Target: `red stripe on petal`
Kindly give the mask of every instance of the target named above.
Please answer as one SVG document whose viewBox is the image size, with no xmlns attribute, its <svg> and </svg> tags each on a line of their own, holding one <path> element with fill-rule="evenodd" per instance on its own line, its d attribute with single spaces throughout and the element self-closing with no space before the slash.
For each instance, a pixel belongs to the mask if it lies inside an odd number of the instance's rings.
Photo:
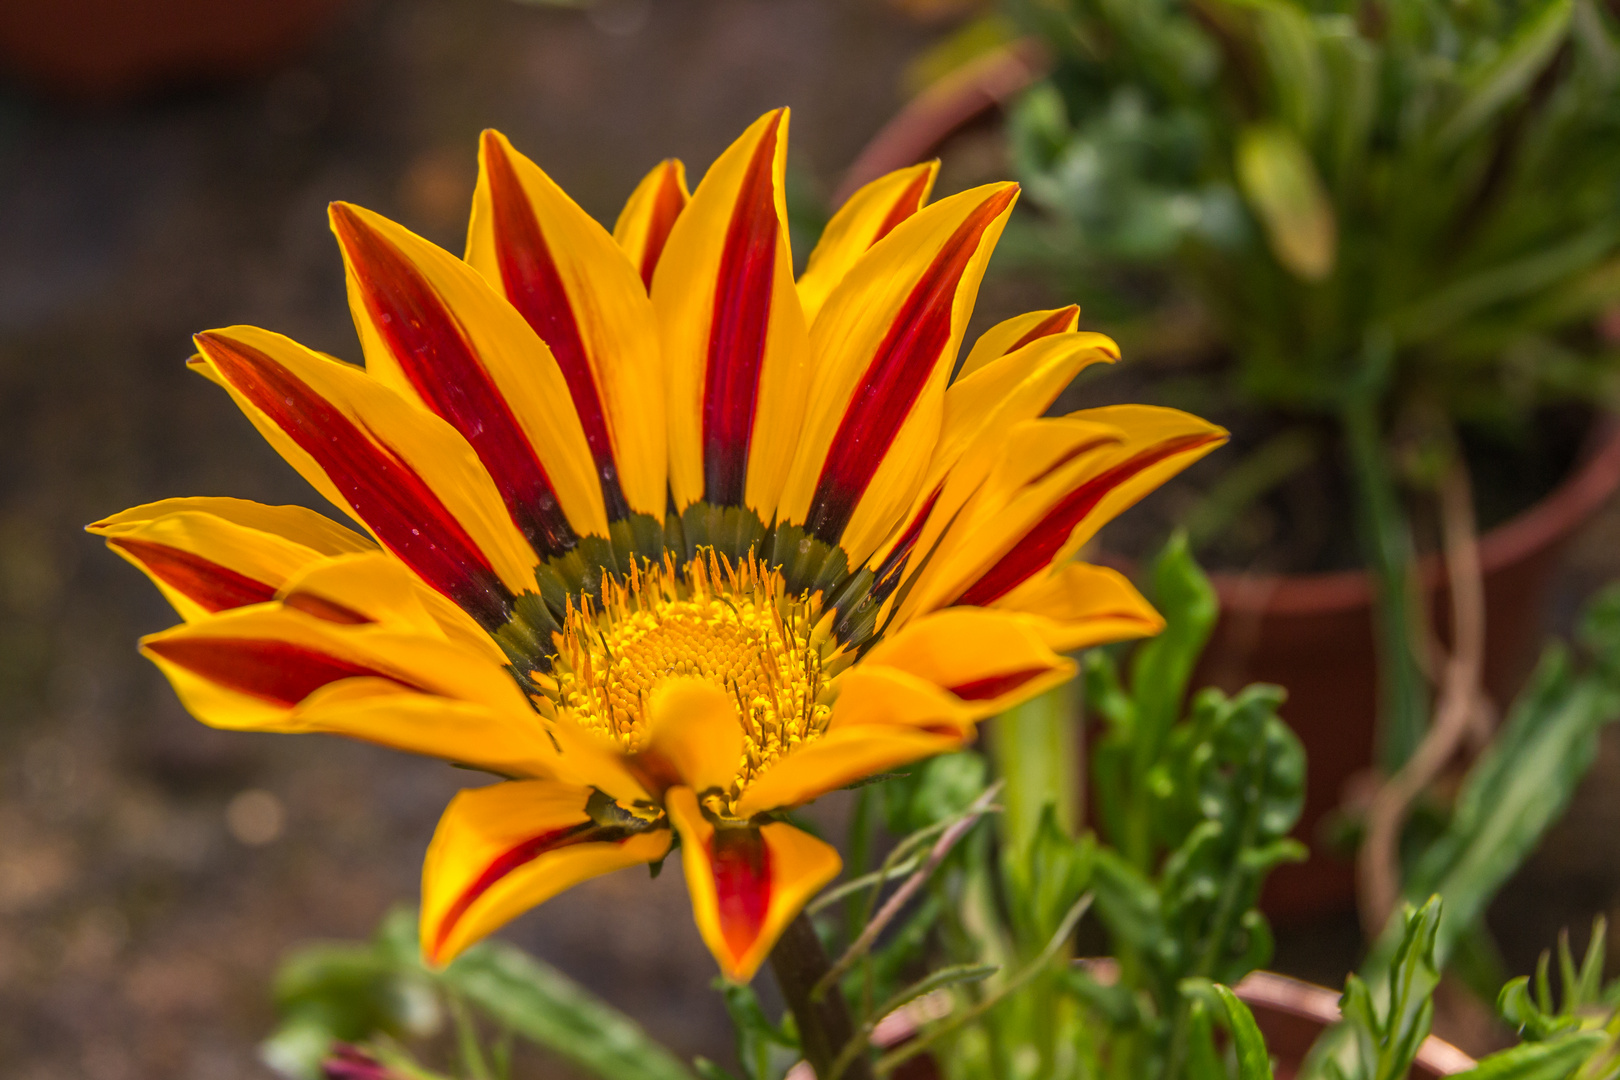
<svg viewBox="0 0 1620 1080">
<path fill-rule="evenodd" d="M 550 557 L 570 550 L 577 541 L 541 462 L 508 405 L 440 296 L 398 249 L 369 226 L 349 207 L 339 202 L 332 207 L 333 226 L 355 272 L 368 313 L 405 376 L 430 409 L 453 425 L 470 443 L 499 488 L 514 521 L 539 553 Z"/>
<path fill-rule="evenodd" d="M 494 218 L 494 239 L 498 266 L 506 296 L 553 353 L 566 382 L 600 478 L 609 521 L 627 518 L 629 509 L 621 488 L 606 418 L 575 312 L 542 230 L 517 175 L 497 136 L 485 133 L 484 152 Z"/>
<path fill-rule="evenodd" d="M 650 289 L 654 272 L 673 226 L 687 204 L 687 197 L 678 179 L 678 172 L 673 163 L 663 165 L 659 186 L 654 201 L 639 272 L 645 285 Z"/>
<path fill-rule="evenodd" d="M 955 606 L 987 606 L 1047 566 L 1062 547 L 1075 527 L 1092 511 L 1109 492 L 1147 468 L 1174 456 L 1217 441 L 1219 437 L 1211 435 L 1189 435 L 1167 441 L 1121 463 L 1077 487 L 1050 509 L 1028 534 L 955 601 Z"/>
<path fill-rule="evenodd" d="M 344 625 L 357 625 L 370 624 L 375 620 L 344 605 L 308 592 L 293 592 L 284 597 L 282 603 L 286 606 L 326 621 Z"/>
<path fill-rule="evenodd" d="M 778 111 L 754 152 L 729 224 L 720 261 L 707 360 L 703 405 L 705 499 L 718 505 L 740 505 L 743 499 L 760 376 L 766 348 L 775 278 L 779 230 L 774 191 L 774 161 L 782 114 Z"/>
<path fill-rule="evenodd" d="M 146 648 L 157 655 L 227 689 L 289 709 L 323 687 L 340 680 L 363 677 L 381 678 L 418 692 L 423 689 L 399 677 L 288 642 L 262 639 L 245 639 L 184 637 L 147 643 Z"/>
<path fill-rule="evenodd" d="M 827 543 L 836 545 L 856 506 L 933 371 L 950 338 L 953 307 L 960 282 L 988 227 L 1012 202 L 1018 189 L 1008 186 L 988 197 L 953 233 L 900 308 L 846 410 L 826 457 L 806 522 L 806 530 Z"/>
<path fill-rule="evenodd" d="M 1079 310 L 1078 305 L 1071 305 L 1054 312 L 1031 329 L 1005 351 L 1009 354 L 1041 338 L 1067 332 L 1071 329 Z"/>
<path fill-rule="evenodd" d="M 315 461 L 384 546 L 431 585 L 491 629 L 506 623 L 512 598 L 469 535 L 419 475 L 388 448 L 374 441 L 335 405 L 319 395 L 271 357 L 246 344 L 218 334 L 203 333 L 195 339 L 223 377 Z"/>
<path fill-rule="evenodd" d="M 589 840 L 598 829 L 594 822 L 587 820 L 578 823 L 538 834 L 522 841 L 500 854 L 456 897 L 438 924 L 431 950 L 431 955 L 438 955 L 460 921 L 473 904 L 492 887 L 505 877 L 544 854 Z"/>
<path fill-rule="evenodd" d="M 982 678 L 946 688 L 963 700 L 976 701 L 993 699 L 1011 691 L 1032 680 L 1048 673 L 1051 668 L 1041 667 Z"/>
<path fill-rule="evenodd" d="M 930 179 L 928 170 L 922 170 L 907 186 L 896 201 L 874 235 L 872 242 L 874 244 L 886 237 L 893 229 L 916 213 L 921 207 L 922 199 Z"/>
<path fill-rule="evenodd" d="M 128 537 L 115 537 L 108 540 L 109 545 L 128 553 L 159 579 L 211 613 L 268 601 L 275 595 L 275 587 L 232 570 L 194 553 L 162 544 Z"/>
<path fill-rule="evenodd" d="M 761 834 L 753 828 L 720 828 L 715 830 L 709 842 L 708 850 L 715 887 L 721 932 L 733 957 L 741 957 L 752 947 L 764 927 L 771 897 L 770 852 Z"/>
</svg>

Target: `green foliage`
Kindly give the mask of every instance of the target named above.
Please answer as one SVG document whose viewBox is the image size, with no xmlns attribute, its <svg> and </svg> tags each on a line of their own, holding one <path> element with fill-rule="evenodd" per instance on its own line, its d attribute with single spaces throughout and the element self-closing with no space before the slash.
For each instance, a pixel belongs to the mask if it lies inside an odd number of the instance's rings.
<svg viewBox="0 0 1620 1080">
<path fill-rule="evenodd" d="M 1560 644 L 1551 645 L 1493 741 L 1468 774 L 1445 831 L 1424 850 L 1411 869 L 1403 890 L 1409 902 L 1434 893 L 1445 899 L 1446 915 L 1437 937 L 1437 953 L 1443 965 L 1451 955 L 1459 936 L 1482 915 L 1489 901 L 1562 814 L 1594 758 L 1601 729 L 1620 715 L 1620 587 L 1610 586 L 1590 602 L 1577 637 L 1582 659 Z M 1370 971 L 1387 961 L 1398 941 L 1398 928 L 1392 926 L 1373 950 Z"/>
<path fill-rule="evenodd" d="M 1423 908 L 1405 913 L 1403 934 L 1382 985 L 1371 986 L 1358 975 L 1348 977 L 1340 1007 L 1355 1047 L 1354 1065 L 1348 1069 L 1336 1061 L 1328 1063 L 1328 1075 L 1338 1080 L 1400 1080 L 1405 1077 L 1431 1027 L 1434 1009 L 1432 995 L 1441 978 L 1434 948 L 1441 917 L 1442 902 L 1434 897 Z"/>
<path fill-rule="evenodd" d="M 1015 165 L 1031 198 L 1054 223 L 1029 245 L 1114 311 L 1189 289 L 1213 318 L 1243 392 L 1271 405 L 1334 415 L 1371 372 L 1383 398 L 1416 394 L 1445 402 L 1455 415 L 1510 422 L 1545 400 L 1602 393 L 1613 384 L 1614 355 L 1591 340 L 1584 321 L 1620 297 L 1620 192 L 1611 181 L 1620 163 L 1620 23 L 1611 7 L 1591 0 L 1413 0 L 1401 4 L 1315 0 L 1003 0 L 1007 13 L 1044 38 L 1059 61 L 1051 78 L 1020 101 L 1010 125 Z M 1370 372 L 1364 342 L 1388 334 L 1395 351 L 1388 371 Z"/>
<path fill-rule="evenodd" d="M 360 1043 L 379 1041 L 388 1057 L 402 1061 L 398 1071 L 409 1070 L 393 1040 L 436 1033 L 447 1010 L 458 1020 L 463 1074 L 473 1077 L 491 1075 L 478 1027 L 467 1015 L 468 1007 L 507 1033 L 542 1047 L 592 1075 L 609 1080 L 692 1080 L 692 1073 L 632 1021 L 559 972 L 511 946 L 492 941 L 473 946 L 442 972 L 431 971 L 420 962 L 414 913 L 400 909 L 387 918 L 371 943 L 316 945 L 297 951 L 282 964 L 274 990 L 280 1024 L 261 1049 L 267 1064 L 291 1080 L 315 1080 L 335 1042 Z"/>
</svg>

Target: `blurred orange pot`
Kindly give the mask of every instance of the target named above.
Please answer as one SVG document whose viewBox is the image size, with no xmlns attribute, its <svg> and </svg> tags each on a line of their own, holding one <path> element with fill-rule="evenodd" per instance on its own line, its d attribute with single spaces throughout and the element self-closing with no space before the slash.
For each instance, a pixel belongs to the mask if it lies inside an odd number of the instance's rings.
<svg viewBox="0 0 1620 1080">
<path fill-rule="evenodd" d="M 127 96 L 171 82 L 227 79 L 263 73 L 307 43 L 347 0 L 52 0 L 41 2 L 0 3 L 0 64 L 7 72 L 50 93 L 79 100 L 104 100 Z"/>
</svg>

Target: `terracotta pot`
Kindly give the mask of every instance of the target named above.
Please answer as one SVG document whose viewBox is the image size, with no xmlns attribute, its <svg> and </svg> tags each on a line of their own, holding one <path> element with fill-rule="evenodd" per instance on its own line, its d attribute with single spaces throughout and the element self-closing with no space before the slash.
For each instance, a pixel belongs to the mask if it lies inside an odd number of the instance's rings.
<svg viewBox="0 0 1620 1080">
<path fill-rule="evenodd" d="M 1279 974 L 1261 971 L 1249 974 L 1234 990 L 1250 1008 L 1276 1063 L 1275 1080 L 1293 1080 L 1317 1037 L 1340 1018 L 1337 992 Z M 1432 1035 L 1423 1042 L 1410 1073 L 1411 1080 L 1432 1080 L 1472 1069 L 1477 1062 L 1458 1048 Z M 873 1043 L 884 1048 L 897 1047 L 912 1037 L 923 1024 L 941 1017 L 931 1006 L 932 995 L 885 1017 L 874 1030 Z M 904 1080 L 937 1080 L 942 1075 L 931 1055 L 921 1054 L 904 1063 L 893 1075 Z M 786 1080 L 814 1080 L 814 1074 L 803 1061 L 787 1074 Z M 1083 962 L 1095 972 L 1117 971 L 1111 958 Z"/>
<path fill-rule="evenodd" d="M 0 3 L 0 67 L 47 91 L 75 99 L 103 100 L 135 94 L 168 82 L 234 78 L 262 73 L 308 42 L 348 0 L 52 0 L 37 2 Z"/>
<path fill-rule="evenodd" d="M 1308 863 L 1282 867 L 1271 877 L 1263 904 L 1270 914 L 1286 920 L 1350 907 L 1354 898 L 1353 866 L 1322 848 L 1322 820 L 1342 803 L 1348 781 L 1372 766 L 1377 690 L 1371 579 L 1365 571 L 1304 575 L 1212 575 L 1224 610 L 1196 677 L 1198 685 L 1217 685 L 1231 692 L 1252 681 L 1272 682 L 1287 688 L 1290 697 L 1282 713 L 1304 740 L 1309 762 L 1305 811 L 1297 835 L 1313 846 Z M 1620 486 L 1620 422 L 1601 423 L 1576 470 L 1546 499 L 1480 538 L 1487 605 L 1487 688 L 1498 704 L 1510 701 L 1533 666 L 1542 643 L 1542 616 L 1549 584 L 1572 535 Z M 958 131 L 989 116 L 1041 76 L 1045 65 L 1037 48 L 1023 43 L 987 56 L 909 103 L 874 137 L 850 169 L 841 190 L 846 194 L 874 177 L 934 155 Z M 1438 614 L 1443 609 L 1442 568 L 1432 560 L 1423 570 L 1428 595 Z"/>
</svg>

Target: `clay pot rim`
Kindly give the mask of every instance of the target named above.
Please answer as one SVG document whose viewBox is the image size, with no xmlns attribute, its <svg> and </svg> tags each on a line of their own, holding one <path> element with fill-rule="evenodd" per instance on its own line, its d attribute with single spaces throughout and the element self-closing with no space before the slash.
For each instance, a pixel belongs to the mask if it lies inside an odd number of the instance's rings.
<svg viewBox="0 0 1620 1080">
<path fill-rule="evenodd" d="M 847 172 L 836 197 L 839 203 L 863 184 L 894 169 L 908 166 L 936 152 L 952 134 L 998 108 L 1043 76 L 1050 64 L 1040 43 L 1025 38 L 979 58 L 910 101 L 873 136 Z M 1480 539 L 1481 567 L 1486 576 L 1513 565 L 1571 533 L 1620 487 L 1620 414 L 1601 414 L 1594 426 L 1588 453 L 1551 492 L 1511 519 L 1487 531 Z M 1209 575 L 1225 612 L 1235 616 L 1323 614 L 1367 609 L 1374 599 L 1371 573 L 1361 568 L 1317 573 L 1215 572 Z M 1438 556 L 1420 559 L 1419 571 L 1425 584 L 1440 585 L 1443 572 Z M 1101 561 L 1128 570 L 1130 561 L 1109 554 Z"/>
</svg>

